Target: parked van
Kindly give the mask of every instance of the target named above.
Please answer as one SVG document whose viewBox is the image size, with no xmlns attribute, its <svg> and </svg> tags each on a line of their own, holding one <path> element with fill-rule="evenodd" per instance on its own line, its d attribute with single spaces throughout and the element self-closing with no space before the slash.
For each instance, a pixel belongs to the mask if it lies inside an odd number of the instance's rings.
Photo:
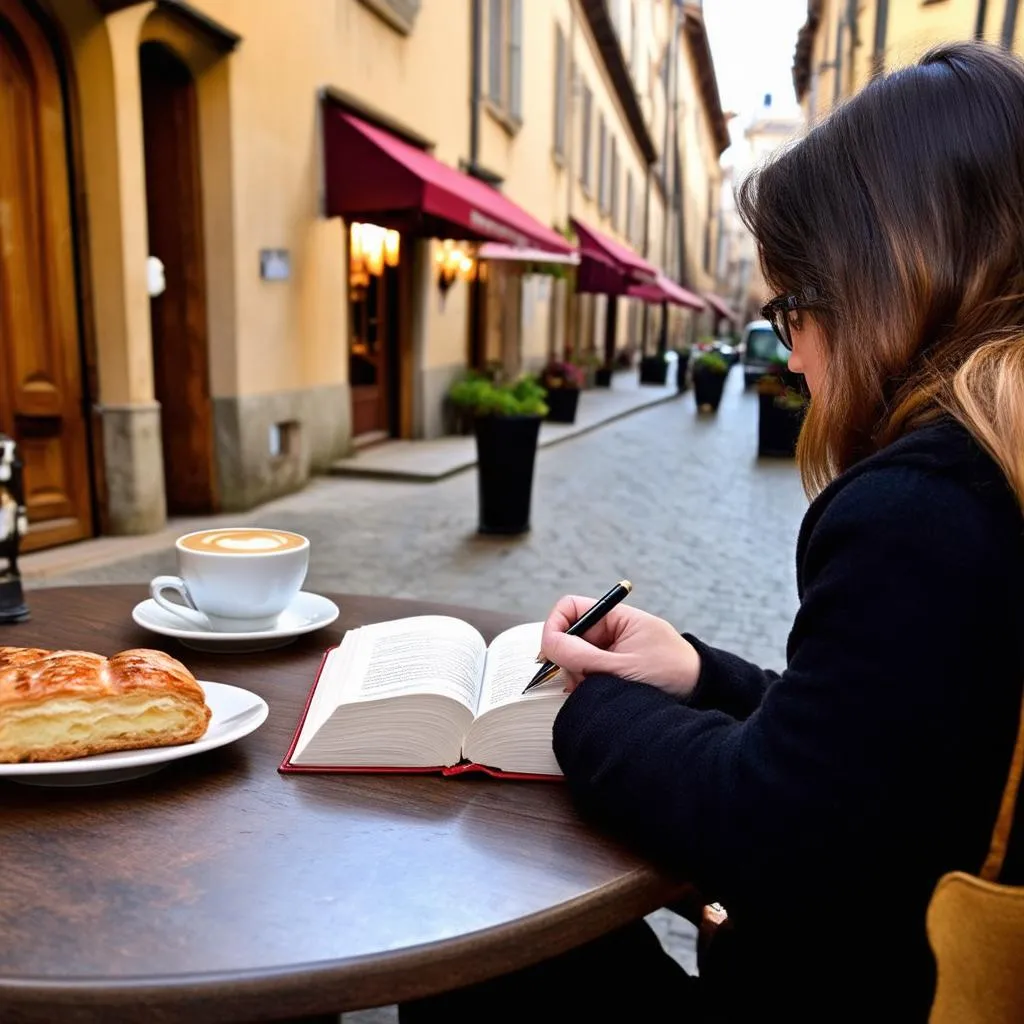
<svg viewBox="0 0 1024 1024">
<path fill-rule="evenodd" d="M 757 320 L 747 324 L 743 331 L 740 347 L 745 386 L 750 387 L 767 371 L 773 362 L 779 359 L 788 359 L 789 353 L 777 336 L 769 321 L 765 320 Z"/>
</svg>

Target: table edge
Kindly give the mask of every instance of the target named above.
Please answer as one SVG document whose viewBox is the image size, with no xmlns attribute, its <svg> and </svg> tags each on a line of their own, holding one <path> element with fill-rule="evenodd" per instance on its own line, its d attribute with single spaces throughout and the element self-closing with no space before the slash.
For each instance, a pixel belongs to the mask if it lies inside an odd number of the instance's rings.
<svg viewBox="0 0 1024 1024">
<path fill-rule="evenodd" d="M 0 976 L 0 1015 L 76 1007 L 104 1012 L 103 1020 L 126 1019 L 107 1016 L 125 1010 L 138 1014 L 141 1003 L 159 1014 L 187 1014 L 192 1022 L 220 1020 L 215 1010 L 230 998 L 233 1011 L 253 1020 L 278 1018 L 283 1010 L 292 1014 L 345 1012 L 409 1000 L 445 990 L 445 985 L 423 984 L 424 958 L 429 958 L 432 975 L 441 975 L 444 964 L 460 964 L 459 985 L 472 984 L 562 953 L 683 898 L 692 886 L 641 865 L 627 877 L 593 895 L 583 895 L 556 908 L 520 919 L 513 926 L 495 927 L 435 943 L 413 946 L 370 957 L 303 963 L 273 969 L 126 978 L 52 978 Z M 530 950 L 524 957 L 520 928 L 530 928 Z"/>
</svg>

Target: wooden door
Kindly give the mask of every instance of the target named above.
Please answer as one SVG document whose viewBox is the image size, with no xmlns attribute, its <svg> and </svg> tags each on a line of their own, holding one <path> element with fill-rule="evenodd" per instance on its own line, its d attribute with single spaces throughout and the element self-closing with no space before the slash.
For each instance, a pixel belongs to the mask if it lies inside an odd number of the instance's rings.
<svg viewBox="0 0 1024 1024">
<path fill-rule="evenodd" d="M 166 291 L 150 299 L 155 396 L 161 407 L 161 425 L 167 510 L 170 515 L 202 514 L 216 511 L 218 505 L 214 457 L 212 407 L 209 383 L 206 290 L 198 145 L 198 111 L 194 81 L 187 66 L 168 49 L 157 43 L 144 43 L 140 50 L 149 251 L 165 264 Z"/>
<path fill-rule="evenodd" d="M 398 434 L 397 370 L 400 320 L 398 308 L 399 288 L 399 269 L 385 266 L 381 275 L 368 275 L 367 282 L 352 289 L 350 307 L 349 373 L 352 407 L 352 435 L 370 441 Z"/>
<path fill-rule="evenodd" d="M 64 100 L 56 56 L 42 28 L 17 0 L 0 0 L 0 430 L 16 438 L 24 464 L 25 488 L 30 531 L 22 546 L 29 550 L 82 538 L 92 534 L 88 431 L 84 407 L 72 248 L 69 176 L 65 132 Z"/>
</svg>

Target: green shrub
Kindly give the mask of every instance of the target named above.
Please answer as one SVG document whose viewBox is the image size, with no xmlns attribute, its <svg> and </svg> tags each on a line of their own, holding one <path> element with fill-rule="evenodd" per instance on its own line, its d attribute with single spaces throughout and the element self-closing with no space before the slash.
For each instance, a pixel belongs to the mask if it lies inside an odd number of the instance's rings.
<svg viewBox="0 0 1024 1024">
<path fill-rule="evenodd" d="M 701 352 L 692 363 L 693 371 L 698 372 L 702 371 L 707 372 L 723 374 L 727 373 L 729 366 L 728 362 L 720 355 L 714 352 Z"/>
<path fill-rule="evenodd" d="M 456 406 L 475 416 L 546 416 L 549 407 L 545 404 L 546 391 L 535 378 L 524 376 L 513 382 L 498 382 L 475 372 L 471 372 L 451 385 L 448 394 L 450 401 Z"/>
</svg>

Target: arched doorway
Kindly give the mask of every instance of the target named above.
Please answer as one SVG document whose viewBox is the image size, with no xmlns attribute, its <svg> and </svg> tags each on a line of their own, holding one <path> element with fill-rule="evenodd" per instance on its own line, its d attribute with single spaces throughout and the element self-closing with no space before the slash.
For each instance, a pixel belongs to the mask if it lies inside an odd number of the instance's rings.
<svg viewBox="0 0 1024 1024">
<path fill-rule="evenodd" d="M 199 152 L 198 109 L 194 79 L 186 64 L 162 43 L 146 42 L 140 48 L 140 72 L 142 96 L 149 252 L 163 262 L 167 289 L 151 299 L 151 321 L 155 396 L 161 407 L 161 425 L 167 510 L 170 515 L 201 514 L 218 510 L 209 375 L 208 332 Z"/>
<path fill-rule="evenodd" d="M 0 429 L 17 440 L 25 468 L 25 486 L 30 532 L 22 546 L 28 550 L 83 538 L 92 534 L 89 445 L 82 387 L 82 365 L 74 272 L 64 91 L 58 59 L 46 33 L 19 0 L 0 0 Z"/>
</svg>

